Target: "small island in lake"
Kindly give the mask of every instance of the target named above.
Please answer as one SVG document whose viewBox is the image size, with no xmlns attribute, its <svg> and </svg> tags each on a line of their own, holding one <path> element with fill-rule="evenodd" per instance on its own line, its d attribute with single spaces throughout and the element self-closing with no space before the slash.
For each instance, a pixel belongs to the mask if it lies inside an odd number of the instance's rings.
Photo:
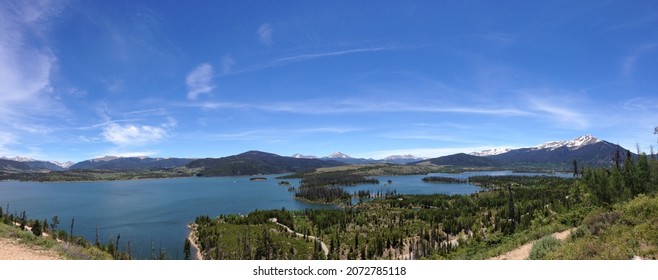
<svg viewBox="0 0 658 280">
<path fill-rule="evenodd" d="M 253 177 L 249 179 L 251 180 L 249 181 L 265 181 L 268 179 L 264 177 Z"/>
</svg>

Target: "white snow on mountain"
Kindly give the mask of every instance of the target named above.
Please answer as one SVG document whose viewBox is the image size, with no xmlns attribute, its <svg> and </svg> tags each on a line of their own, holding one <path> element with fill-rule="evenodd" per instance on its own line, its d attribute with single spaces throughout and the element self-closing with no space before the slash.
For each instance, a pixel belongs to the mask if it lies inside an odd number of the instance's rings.
<svg viewBox="0 0 658 280">
<path fill-rule="evenodd" d="M 601 142 L 601 140 L 589 134 L 588 135 L 580 136 L 572 140 L 562 141 L 553 141 L 542 144 L 531 148 L 531 150 L 540 150 L 544 149 L 553 150 L 557 149 L 561 147 L 566 147 L 570 150 L 576 150 L 584 146 L 596 143 Z"/>
<path fill-rule="evenodd" d="M 108 161 L 120 158 L 121 157 L 113 156 L 105 156 L 103 157 L 96 158 L 89 160 L 92 162 L 99 162 Z"/>
<path fill-rule="evenodd" d="M 42 160 L 37 160 L 32 158 L 20 156 L 9 157 L 7 156 L 0 156 L 0 159 L 9 160 L 20 162 L 22 162 L 42 161 Z M 58 166 L 65 169 L 75 164 L 74 162 L 69 161 L 65 162 L 51 161 L 43 161 L 44 162 L 49 162 Z"/>
<path fill-rule="evenodd" d="M 338 158 L 347 159 L 351 158 L 351 157 L 338 151 L 333 153 L 330 155 L 326 157 L 328 158 Z"/>
<path fill-rule="evenodd" d="M 299 159 L 317 159 L 318 157 L 311 155 L 304 155 L 297 153 L 291 156 L 291 157 Z"/>
<path fill-rule="evenodd" d="M 5 156 L 1 156 L 0 159 L 16 161 L 20 162 L 24 162 L 35 161 L 34 159 L 26 157 L 19 156 L 11 157 Z"/>
<path fill-rule="evenodd" d="M 52 163 L 62 168 L 67 169 L 75 164 L 74 162 L 70 161 L 63 162 L 53 161 L 49 161 Z"/>
<path fill-rule="evenodd" d="M 513 149 L 507 148 L 492 148 L 494 149 L 489 149 L 477 152 L 473 152 L 469 154 L 471 155 L 478 156 L 491 156 L 506 153 L 512 150 Z"/>
<path fill-rule="evenodd" d="M 384 160 L 423 160 L 427 158 L 418 157 L 413 155 L 408 154 L 406 155 L 395 155 L 389 156 L 383 159 Z"/>
</svg>

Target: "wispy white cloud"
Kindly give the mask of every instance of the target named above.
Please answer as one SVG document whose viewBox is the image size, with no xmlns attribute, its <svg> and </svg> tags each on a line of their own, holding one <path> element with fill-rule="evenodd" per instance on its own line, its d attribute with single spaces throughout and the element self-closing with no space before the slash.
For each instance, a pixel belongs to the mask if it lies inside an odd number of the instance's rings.
<svg viewBox="0 0 658 280">
<path fill-rule="evenodd" d="M 8 149 L 7 145 L 15 144 L 16 142 L 16 138 L 14 134 L 6 131 L 1 131 L 0 129 L 0 155 L 4 155 L 6 156 L 15 154 L 14 151 Z"/>
<path fill-rule="evenodd" d="M 591 126 L 591 122 L 589 116 L 583 113 L 581 109 L 570 108 L 568 103 L 566 97 L 556 98 L 534 96 L 527 99 L 529 106 L 528 108 L 538 113 L 534 115 L 544 118 L 555 125 L 565 128 L 585 130 Z M 550 96 L 550 94 L 546 94 L 545 96 Z"/>
<path fill-rule="evenodd" d="M 418 140 L 446 141 L 450 142 L 454 141 L 465 142 L 462 140 L 457 140 L 454 136 L 447 134 L 440 134 L 423 132 L 405 131 L 399 132 L 391 132 L 379 135 L 382 137 L 393 139 Z"/>
<path fill-rule="evenodd" d="M 360 48 L 337 51 L 305 54 L 284 57 L 272 60 L 262 64 L 249 67 L 243 69 L 233 70 L 234 62 L 232 58 L 227 61 L 230 66 L 231 71 L 223 74 L 229 74 L 234 75 L 252 72 L 285 65 L 293 63 L 323 58 L 339 56 L 352 54 L 395 50 L 398 48 L 387 46 L 389 47 Z"/>
<path fill-rule="evenodd" d="M 136 125 L 132 124 L 122 125 L 115 123 L 111 123 L 103 128 L 102 136 L 106 142 L 107 141 L 119 146 L 125 146 L 140 145 L 157 142 L 167 137 L 168 133 L 164 128 L 160 127 L 144 125 Z"/>
<path fill-rule="evenodd" d="M 617 31 L 619 30 L 635 28 L 643 26 L 650 25 L 654 22 L 658 21 L 658 13 L 655 13 L 655 9 L 654 13 L 650 13 L 645 15 L 639 16 L 634 16 L 631 20 L 617 23 L 609 27 L 606 31 Z"/>
<path fill-rule="evenodd" d="M 516 36 L 512 34 L 506 33 L 497 33 L 493 32 L 491 33 L 482 34 L 470 35 L 464 35 L 467 36 L 473 36 L 473 37 L 488 41 L 497 45 L 504 46 L 510 45 L 516 42 L 517 40 Z"/>
<path fill-rule="evenodd" d="M 213 80 L 213 68 L 209 63 L 205 63 L 198 66 L 194 69 L 187 75 L 186 82 L 188 89 L 187 98 L 191 100 L 195 100 L 201 94 L 209 93 L 214 89 Z"/>
<path fill-rule="evenodd" d="M 297 62 L 306 60 L 322 58 L 324 57 L 339 56 L 350 54 L 368 52 L 375 52 L 388 50 L 392 50 L 393 48 L 378 47 L 376 48 L 362 48 L 347 50 L 340 51 L 319 53 L 307 54 L 300 55 L 281 58 L 274 61 L 277 63 L 282 63 Z"/>
<path fill-rule="evenodd" d="M 627 56 L 623 59 L 621 67 L 622 73 L 624 77 L 628 77 L 633 74 L 638 63 L 642 56 L 651 51 L 658 49 L 658 44 L 654 43 L 655 44 L 645 44 L 640 46 L 635 49 Z"/>
<path fill-rule="evenodd" d="M 325 133 L 342 134 L 351 132 L 360 131 L 360 129 L 351 127 L 319 127 L 317 128 L 306 128 L 297 130 L 295 130 L 300 132 L 301 133 L 309 133 L 313 134 L 318 133 Z"/>
<path fill-rule="evenodd" d="M 164 115 L 166 112 L 167 111 L 163 108 L 158 108 L 154 109 L 149 109 L 132 111 L 124 113 L 122 114 L 127 115 Z"/>
<path fill-rule="evenodd" d="M 58 60 L 44 36 L 50 28 L 52 18 L 56 17 L 60 11 L 63 3 L 51 1 L 5 1 L 0 4 L 0 60 L 0 139 L 0 149 L 17 148 L 24 152 L 31 152 L 30 143 L 37 139 L 43 139 L 53 128 L 50 122 L 67 114 L 66 108 L 57 98 L 52 85 L 52 73 L 56 67 Z"/>
<path fill-rule="evenodd" d="M 222 102 L 206 102 L 191 104 L 186 104 L 183 106 L 191 106 L 200 107 L 206 109 L 250 109 L 274 112 L 308 114 L 318 115 L 325 114 L 366 113 L 420 112 L 431 113 L 444 113 L 467 114 L 489 115 L 506 116 L 523 116 L 532 115 L 532 113 L 527 111 L 511 107 L 509 108 L 493 108 L 458 106 L 449 106 L 441 104 L 423 103 L 411 103 L 395 101 L 385 101 L 359 100 L 353 99 L 351 100 L 313 100 L 298 102 L 277 102 L 265 104 L 238 103 Z"/>
<path fill-rule="evenodd" d="M 654 110 L 658 109 L 658 98 L 656 97 L 637 97 L 625 101 L 621 107 L 627 110 L 642 110 L 640 111 L 649 110 Z"/>
<path fill-rule="evenodd" d="M 265 45 L 271 45 L 274 43 L 273 40 L 273 31 L 271 25 L 267 23 L 260 25 L 257 32 L 259 37 L 260 42 Z"/>
<path fill-rule="evenodd" d="M 104 81 L 104 83 L 108 92 L 115 93 L 122 91 L 124 87 L 125 82 L 121 79 L 116 79 L 112 80 L 108 80 Z"/>
<path fill-rule="evenodd" d="M 48 2 L 40 3 L 33 6 L 26 2 L 5 2 L 6 6 L 0 10 L 0 34 L 4 34 L 0 38 L 0 105 L 9 107 L 8 103 L 20 103 L 24 102 L 28 104 L 35 101 L 40 101 L 45 94 L 50 91 L 50 77 L 51 71 L 57 59 L 49 48 L 32 46 L 28 41 L 29 37 L 40 36 L 34 32 L 40 29 L 39 19 L 47 14 L 46 12 L 49 8 Z"/>
<path fill-rule="evenodd" d="M 230 55 L 226 55 L 222 57 L 221 62 L 221 66 L 222 74 L 224 74 L 225 75 L 230 73 L 235 63 L 234 59 Z"/>
<path fill-rule="evenodd" d="M 293 138 L 302 137 L 309 135 L 326 134 L 343 134 L 362 130 L 357 128 L 351 127 L 335 126 L 337 127 L 326 126 L 328 127 L 286 128 L 282 128 L 260 129 L 226 133 L 219 133 L 203 136 L 205 138 L 223 141 L 286 141 Z"/>
<path fill-rule="evenodd" d="M 268 139 L 273 139 L 275 131 L 273 130 L 249 130 L 251 131 L 246 131 L 230 133 L 220 133 L 212 134 L 209 138 L 214 140 L 221 141 L 252 141 Z"/>
</svg>

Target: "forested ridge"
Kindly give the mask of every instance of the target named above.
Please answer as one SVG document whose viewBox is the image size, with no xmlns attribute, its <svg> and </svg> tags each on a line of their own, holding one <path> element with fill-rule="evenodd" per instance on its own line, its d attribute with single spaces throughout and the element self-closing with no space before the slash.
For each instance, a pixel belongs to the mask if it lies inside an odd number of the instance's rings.
<svg viewBox="0 0 658 280">
<path fill-rule="evenodd" d="M 247 233 L 238 238 L 243 256 L 257 259 L 324 258 L 317 250 L 318 246 L 312 242 L 287 233 L 268 220 L 275 217 L 297 232 L 318 237 L 329 246 L 328 259 L 485 259 L 503 253 L 523 244 L 561 230 L 577 228 L 569 242 L 574 242 L 581 251 L 575 252 L 559 244 L 541 255 L 547 258 L 603 258 L 624 259 L 630 257 L 657 258 L 658 239 L 651 239 L 655 223 L 644 224 L 635 215 L 658 222 L 658 210 L 636 205 L 658 205 L 658 199 L 655 194 L 658 189 L 658 160 L 644 154 L 634 158 L 630 153 L 608 167 L 576 169 L 575 178 L 506 176 L 502 177 L 472 177 L 468 181 L 482 185 L 482 191 L 471 195 L 406 195 L 388 194 L 382 198 L 334 210 L 274 211 L 259 211 L 243 217 L 222 217 L 215 219 L 207 218 L 199 230 L 206 232 L 197 242 L 203 246 L 204 256 L 210 258 L 231 259 L 237 256 L 231 247 L 212 245 L 236 242 L 235 236 L 219 233 L 230 229 Z M 603 236 L 611 228 L 618 231 L 621 226 L 630 227 L 642 233 L 635 245 L 627 239 L 623 241 L 608 239 L 613 244 L 602 244 L 588 241 Z M 600 247 L 623 248 L 625 254 L 587 254 L 588 247 L 581 244 L 596 244 Z M 256 254 L 260 249 L 268 247 L 277 254 Z M 300 255 L 292 252 L 307 252 Z M 619 225 L 624 220 L 629 222 Z"/>
</svg>

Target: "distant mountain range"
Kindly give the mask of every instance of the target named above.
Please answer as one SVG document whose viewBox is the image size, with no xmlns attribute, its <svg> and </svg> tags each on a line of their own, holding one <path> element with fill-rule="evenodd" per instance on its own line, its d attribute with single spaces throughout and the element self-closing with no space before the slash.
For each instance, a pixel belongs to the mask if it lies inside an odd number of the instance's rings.
<svg viewBox="0 0 658 280">
<path fill-rule="evenodd" d="M 99 170 L 123 171 L 136 170 L 161 169 L 173 168 L 183 166 L 194 160 L 195 159 L 179 158 L 161 158 L 139 157 L 118 157 L 106 156 L 106 157 L 88 160 L 77 163 L 67 168 L 70 170 L 90 169 Z"/>
<path fill-rule="evenodd" d="M 380 160 L 359 158 L 355 158 L 338 151 L 322 158 L 311 155 L 295 154 L 289 157 L 257 151 L 252 151 L 241 154 L 219 158 L 196 159 L 182 158 L 122 157 L 109 156 L 87 160 L 77 163 L 33 160 L 27 157 L 0 157 L 0 171 L 13 173 L 20 172 L 40 172 L 88 169 L 118 171 L 160 169 L 180 167 L 201 168 L 200 176 L 220 176 L 264 174 L 297 172 L 322 167 L 327 167 L 351 164 L 388 163 L 399 164 L 425 164 L 479 167 L 533 167 L 570 168 L 574 159 L 581 165 L 598 166 L 610 165 L 615 152 L 619 149 L 624 158 L 627 150 L 622 147 L 589 135 L 584 135 L 571 140 L 547 142 L 533 147 L 516 149 L 504 148 L 492 149 L 468 154 L 462 153 L 428 159 L 409 155 L 390 156 Z"/>
<path fill-rule="evenodd" d="M 69 161 L 64 163 L 56 162 L 58 161 L 46 161 L 36 160 L 31 158 L 18 156 L 12 157 L 1 156 L 0 160 L 5 161 L 5 162 L 10 161 L 22 163 L 26 165 L 28 170 L 45 170 L 58 171 L 62 171 L 68 168 L 75 163 Z M 18 167 L 22 165 L 11 164 Z M 4 170 L 1 166 L 0 170 Z"/>
<path fill-rule="evenodd" d="M 579 165 L 594 166 L 609 166 L 612 162 L 615 152 L 619 149 L 622 154 L 622 158 L 624 158 L 628 150 L 618 145 L 598 139 L 591 135 L 584 135 L 568 141 L 554 141 L 527 148 L 500 150 L 493 152 L 491 150 L 469 154 L 459 154 L 439 157 L 413 163 L 414 164 L 427 164 L 482 167 L 503 167 L 526 166 L 564 168 L 571 168 L 574 159 Z"/>
<path fill-rule="evenodd" d="M 350 164 L 359 164 L 382 163 L 405 164 L 422 160 L 427 158 L 418 157 L 411 155 L 397 155 L 389 156 L 383 159 L 377 160 L 370 158 L 355 158 L 341 152 L 337 151 L 327 156 L 321 158 L 316 156 L 310 155 L 303 155 L 298 153 L 291 156 L 294 158 L 317 159 L 329 160 L 333 160 L 342 162 Z"/>
<path fill-rule="evenodd" d="M 323 167 L 331 167 L 345 165 L 345 163 L 331 160 L 324 160 L 312 158 L 301 158 L 280 156 L 275 154 L 257 151 L 251 151 L 241 154 L 220 158 L 197 159 L 185 165 L 189 168 L 200 168 L 203 170 L 198 173 L 198 176 L 237 176 L 286 173 L 291 173 L 307 171 Z"/>
</svg>

